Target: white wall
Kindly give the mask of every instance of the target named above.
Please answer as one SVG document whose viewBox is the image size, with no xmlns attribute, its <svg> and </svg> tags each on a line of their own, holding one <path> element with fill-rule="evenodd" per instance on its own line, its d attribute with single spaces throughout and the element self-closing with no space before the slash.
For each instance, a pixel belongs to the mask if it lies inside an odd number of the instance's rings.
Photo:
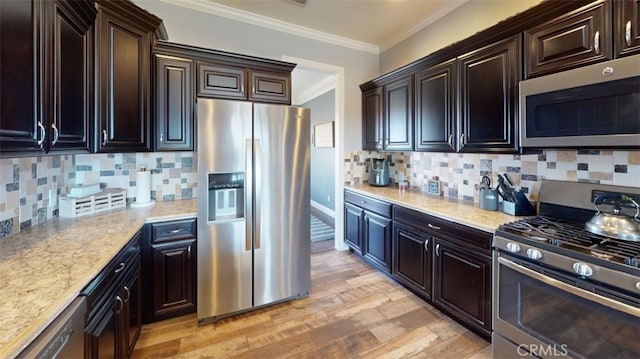
<svg viewBox="0 0 640 359">
<path fill-rule="evenodd" d="M 470 0 L 442 18 L 423 29 L 405 40 L 383 52 L 380 56 L 380 74 L 386 73 L 419 59 L 440 49 L 464 39 L 496 24 L 501 21 L 526 10 L 535 5 L 539 4 L 542 0 Z"/>
<path fill-rule="evenodd" d="M 269 29 L 178 6 L 158 0 L 134 0 L 137 5 L 163 19 L 166 28 L 169 35 L 169 41 L 237 53 L 279 60 L 286 56 L 304 59 L 344 68 L 344 87 L 345 132 L 350 135 L 344 137 L 345 150 L 361 148 L 361 99 L 360 84 L 378 76 L 379 62 L 378 55 L 363 51 L 355 50 Z"/>
</svg>

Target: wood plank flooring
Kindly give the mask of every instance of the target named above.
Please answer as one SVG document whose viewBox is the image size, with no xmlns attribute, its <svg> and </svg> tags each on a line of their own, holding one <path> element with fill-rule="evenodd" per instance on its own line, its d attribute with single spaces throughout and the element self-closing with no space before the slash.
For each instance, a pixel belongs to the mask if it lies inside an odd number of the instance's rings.
<svg viewBox="0 0 640 359">
<path fill-rule="evenodd" d="M 132 358 L 366 358 L 491 358 L 491 347 L 489 343 L 446 316 L 389 278 L 368 266 L 348 252 L 329 251 L 312 255 L 312 290 L 309 297 L 272 306 L 219 321 L 199 328 L 195 314 L 164 321 L 144 326 Z"/>
</svg>

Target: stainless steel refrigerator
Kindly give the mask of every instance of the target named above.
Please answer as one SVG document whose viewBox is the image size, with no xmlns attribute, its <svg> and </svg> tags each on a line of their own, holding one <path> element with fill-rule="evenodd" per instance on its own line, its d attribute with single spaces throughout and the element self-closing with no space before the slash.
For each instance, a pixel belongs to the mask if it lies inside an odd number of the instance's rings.
<svg viewBox="0 0 640 359">
<path fill-rule="evenodd" d="M 198 175 L 198 292 L 197 313 L 200 326 L 234 314 L 270 304 L 308 295 L 310 282 L 310 110 L 305 108 L 225 100 L 215 100 L 198 98 L 198 126 L 197 159 Z"/>
</svg>

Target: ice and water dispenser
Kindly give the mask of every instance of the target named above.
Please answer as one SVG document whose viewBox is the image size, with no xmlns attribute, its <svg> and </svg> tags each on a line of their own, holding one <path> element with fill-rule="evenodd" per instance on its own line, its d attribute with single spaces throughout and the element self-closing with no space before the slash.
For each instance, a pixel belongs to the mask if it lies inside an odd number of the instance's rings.
<svg viewBox="0 0 640 359">
<path fill-rule="evenodd" d="M 208 174 L 208 221 L 223 221 L 244 218 L 244 198 L 245 176 L 244 172 L 236 172 L 232 173 L 212 173 Z"/>
</svg>

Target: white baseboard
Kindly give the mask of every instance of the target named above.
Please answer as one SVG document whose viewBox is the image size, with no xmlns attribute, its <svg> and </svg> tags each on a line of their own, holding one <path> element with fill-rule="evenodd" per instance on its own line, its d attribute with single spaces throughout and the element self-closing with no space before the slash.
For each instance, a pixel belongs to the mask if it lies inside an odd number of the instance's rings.
<svg viewBox="0 0 640 359">
<path fill-rule="evenodd" d="M 312 207 L 325 214 L 333 218 L 335 217 L 335 211 L 322 205 L 315 201 L 311 200 L 311 207 Z"/>
</svg>

